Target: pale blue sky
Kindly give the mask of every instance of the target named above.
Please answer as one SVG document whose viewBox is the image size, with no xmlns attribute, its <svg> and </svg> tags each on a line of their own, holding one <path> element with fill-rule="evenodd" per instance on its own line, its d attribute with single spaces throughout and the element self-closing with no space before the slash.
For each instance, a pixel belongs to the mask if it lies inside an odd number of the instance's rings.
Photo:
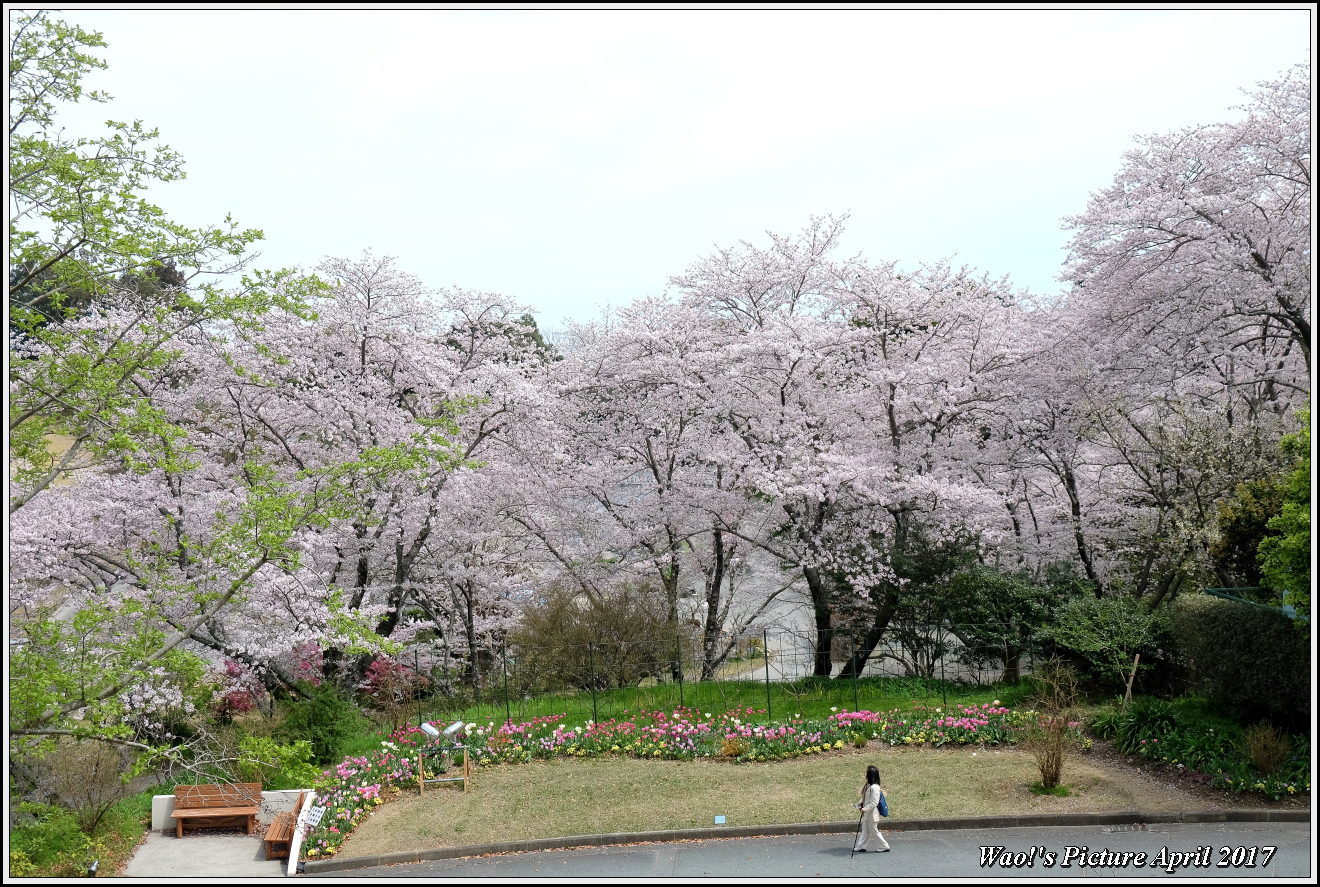
<svg viewBox="0 0 1320 887">
<path fill-rule="evenodd" d="M 801 229 L 811 214 L 851 213 L 843 251 L 913 265 L 950 256 L 1042 294 L 1054 291 L 1066 238 L 1060 217 L 1083 211 L 1089 193 L 1110 182 L 1135 134 L 1227 119 L 1247 88 L 1309 57 L 1309 9 L 1164 11 L 771 10 L 749 11 L 167 10 L 82 9 L 74 4 L 55 16 L 104 33 L 110 69 L 92 78 L 116 100 L 66 117 L 69 132 L 85 133 L 101 118 L 143 119 L 187 160 L 189 178 L 152 195 L 179 221 L 201 225 L 231 212 L 242 224 L 265 229 L 262 266 L 311 265 L 325 255 L 390 254 L 431 285 L 503 292 L 533 307 L 548 328 L 666 289 L 667 279 L 718 245 Z"/>
</svg>

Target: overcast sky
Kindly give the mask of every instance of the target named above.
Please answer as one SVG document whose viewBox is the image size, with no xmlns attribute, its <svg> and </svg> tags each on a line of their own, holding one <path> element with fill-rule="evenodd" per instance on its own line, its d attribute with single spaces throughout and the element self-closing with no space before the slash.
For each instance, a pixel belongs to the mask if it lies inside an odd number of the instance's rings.
<svg viewBox="0 0 1320 887">
<path fill-rule="evenodd" d="M 121 10 L 67 6 L 54 16 L 103 33 L 110 68 L 88 81 L 116 98 L 63 116 L 70 133 L 89 134 L 104 118 L 144 120 L 186 159 L 189 178 L 152 194 L 176 220 L 198 226 L 231 214 L 244 225 L 264 229 L 262 266 L 312 266 L 324 255 L 389 254 L 429 284 L 505 293 L 534 308 L 545 327 L 666 290 L 667 280 L 719 245 L 797 231 L 814 215 L 851 213 L 843 252 L 912 265 L 949 256 L 1041 294 L 1054 292 L 1067 238 L 1060 219 L 1084 210 L 1089 193 L 1111 182 L 1134 135 L 1231 118 L 1244 89 L 1310 57 L 1308 8 L 1169 11 L 766 10 L 758 11 L 268 10 Z"/>
</svg>

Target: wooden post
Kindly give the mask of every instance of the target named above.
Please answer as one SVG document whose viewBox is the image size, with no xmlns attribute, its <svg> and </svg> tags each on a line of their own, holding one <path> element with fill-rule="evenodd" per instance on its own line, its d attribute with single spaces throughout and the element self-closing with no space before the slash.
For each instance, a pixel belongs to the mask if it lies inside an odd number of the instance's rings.
<svg viewBox="0 0 1320 887">
<path fill-rule="evenodd" d="M 511 720 L 511 715 L 509 693 L 509 687 L 507 657 L 507 644 L 502 646 L 502 666 L 504 689 L 504 695 L 506 711 L 506 722 Z"/>
<path fill-rule="evenodd" d="M 419 752 L 418 769 L 418 774 L 419 794 L 424 793 L 425 777 L 424 752 Z"/>
<path fill-rule="evenodd" d="M 594 657 L 594 642 L 588 642 L 588 646 L 590 669 L 590 674 L 589 678 L 592 701 L 593 722 L 598 721 L 598 717 L 595 682 Z"/>
<path fill-rule="evenodd" d="M 466 794 L 469 790 L 469 785 L 471 778 L 470 760 L 468 750 L 465 744 L 463 751 L 463 789 Z"/>
<path fill-rule="evenodd" d="M 676 634 L 676 643 L 678 667 L 677 671 L 680 694 L 680 707 L 685 707 L 683 672 L 684 668 L 683 653 L 681 641 L 681 634 Z"/>
<path fill-rule="evenodd" d="M 1130 702 L 1133 684 L 1138 667 L 1140 653 L 1135 653 L 1132 668 L 1126 685 L 1126 689 L 1124 699 L 1124 706 Z"/>
</svg>

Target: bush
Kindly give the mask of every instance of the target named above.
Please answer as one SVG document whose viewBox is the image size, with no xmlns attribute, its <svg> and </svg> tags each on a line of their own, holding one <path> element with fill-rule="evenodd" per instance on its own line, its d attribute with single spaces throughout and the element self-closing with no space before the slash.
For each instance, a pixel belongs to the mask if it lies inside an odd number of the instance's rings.
<svg viewBox="0 0 1320 887">
<path fill-rule="evenodd" d="M 315 763 L 323 765 L 330 764 L 339 758 L 342 746 L 348 737 L 354 734 L 363 718 L 352 703 L 342 697 L 331 684 L 325 683 L 317 687 L 306 687 L 310 697 L 292 704 L 287 717 L 277 734 L 282 738 L 293 741 L 304 740 L 310 742 Z"/>
<path fill-rule="evenodd" d="M 108 743 L 91 740 L 61 743 L 48 759 L 52 785 L 59 799 L 71 808 L 80 828 L 88 834 L 92 833 L 108 810 L 130 794 L 125 775 L 129 772 L 134 755 Z"/>
<path fill-rule="evenodd" d="M 1050 660 L 1041 664 L 1033 676 L 1037 691 L 1037 706 L 1039 710 L 1036 723 L 1027 732 L 1026 746 L 1032 753 L 1041 777 L 1041 784 L 1045 790 L 1054 790 L 1060 785 L 1066 754 L 1066 747 L 1071 739 L 1070 724 L 1078 693 L 1078 676 L 1071 667 L 1057 660 Z"/>
<path fill-rule="evenodd" d="M 1291 755 L 1292 744 L 1287 735 L 1279 733 L 1271 725 L 1262 723 L 1254 726 L 1245 731 L 1242 740 L 1242 751 L 1258 774 L 1265 776 L 1275 773 Z"/>
<path fill-rule="evenodd" d="M 726 738 L 721 741 L 721 755 L 726 757 L 735 758 L 740 758 L 748 754 L 751 747 L 749 742 L 740 738 Z"/>
<path fill-rule="evenodd" d="M 1139 698 L 1127 707 L 1114 706 L 1097 714 L 1092 721 L 1092 727 L 1098 735 L 1112 738 L 1117 749 L 1158 761 L 1215 786 L 1235 791 L 1256 791 L 1277 799 L 1308 789 L 1310 770 L 1309 745 L 1304 736 L 1293 739 L 1276 733 L 1272 728 L 1253 728 L 1254 738 L 1250 743 L 1240 726 L 1209 711 L 1203 700 L 1190 697 L 1173 701 Z"/>
<path fill-rule="evenodd" d="M 423 675 L 389 657 L 378 655 L 368 667 L 365 678 L 359 688 L 388 720 L 392 732 L 400 729 L 407 717 L 408 710 L 430 685 L 429 679 Z"/>
<path fill-rule="evenodd" d="M 1309 722 L 1310 710 L 1309 677 L 1310 652 L 1306 634 L 1280 611 L 1204 595 L 1181 596 L 1171 608 L 1173 635 L 1193 686 L 1225 709 L 1236 711 L 1244 721 L 1267 719 L 1284 726 L 1300 726 Z"/>
<path fill-rule="evenodd" d="M 1136 698 L 1130 705 L 1112 707 L 1093 718 L 1092 727 L 1099 736 L 1113 740 L 1116 748 L 1126 754 L 1136 754 L 1144 743 L 1164 737 L 1173 731 L 1178 725 L 1177 708 L 1172 702 L 1149 697 Z"/>
<path fill-rule="evenodd" d="M 321 771 L 310 763 L 314 754 L 312 744 L 306 740 L 299 740 L 287 745 L 283 745 L 268 737 L 246 736 L 239 743 L 240 757 L 238 767 L 240 781 L 260 783 L 265 790 L 299 789 L 311 787 L 321 776 Z"/>
<path fill-rule="evenodd" d="M 572 689 L 585 690 L 635 686 L 648 677 L 663 679 L 669 676 L 680 648 L 694 650 L 697 642 L 689 626 L 676 626 L 669 622 L 662 592 L 652 586 L 627 586 L 588 598 L 569 590 L 554 590 L 538 605 L 524 611 L 520 629 L 512 636 L 513 647 L 510 651 L 516 663 L 512 677 L 520 694 Z"/>
<path fill-rule="evenodd" d="M 1053 621 L 1043 627 L 1039 634 L 1054 647 L 1055 654 L 1066 658 L 1107 690 L 1118 690 L 1124 688 L 1136 653 L 1141 655 L 1141 670 L 1148 670 L 1160 660 L 1167 641 L 1167 618 L 1163 610 L 1152 613 L 1139 601 L 1128 596 L 1097 598 L 1088 595 L 1071 598 L 1056 611 Z"/>
<path fill-rule="evenodd" d="M 15 823 L 10 830 L 10 877 L 50 875 L 67 877 L 84 875 L 90 863 L 104 853 L 103 846 L 82 831 L 72 812 L 60 806 L 25 802 L 16 806 L 14 814 Z"/>
</svg>

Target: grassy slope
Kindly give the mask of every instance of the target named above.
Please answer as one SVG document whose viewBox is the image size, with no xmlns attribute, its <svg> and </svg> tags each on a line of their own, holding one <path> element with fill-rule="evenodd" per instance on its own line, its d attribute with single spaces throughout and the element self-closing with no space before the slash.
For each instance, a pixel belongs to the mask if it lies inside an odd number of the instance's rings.
<svg viewBox="0 0 1320 887">
<path fill-rule="evenodd" d="M 1027 784 L 1039 778 L 1030 756 L 1021 750 L 960 748 L 930 749 L 893 748 L 874 743 L 865 749 L 846 748 L 826 754 L 767 764 L 743 764 L 602 759 L 547 761 L 479 769 L 474 790 L 467 794 L 448 788 L 403 795 L 377 809 L 340 850 L 341 857 L 542 837 L 711 826 L 715 814 L 725 814 L 728 825 L 850 820 L 867 763 L 879 765 L 895 819 L 1051 812 L 1202 809 L 1206 804 L 1174 790 L 1151 795 L 1135 773 L 1104 768 L 1082 755 L 1069 758 L 1063 777 L 1074 793 L 1066 799 L 1031 795 Z"/>
<path fill-rule="evenodd" d="M 1009 706 L 1018 705 L 1030 691 L 1030 685 L 973 687 L 917 679 L 867 678 L 857 682 L 814 679 L 771 683 L 769 701 L 764 681 L 725 681 L 679 686 L 675 684 L 613 690 L 597 693 L 594 706 L 591 693 L 549 694 L 529 699 L 510 698 L 507 707 L 501 689 L 478 705 L 443 707 L 427 702 L 405 707 L 405 722 L 415 723 L 419 716 L 440 721 L 454 720 L 503 722 L 507 712 L 516 722 L 538 716 L 567 714 L 571 722 L 578 724 L 594 717 L 600 720 L 642 710 L 671 710 L 681 704 L 710 714 L 748 707 L 769 712 L 751 720 L 783 720 L 799 714 L 806 717 L 828 717 L 832 708 L 840 710 L 911 708 L 918 705 L 939 706 L 998 700 Z"/>
</svg>

